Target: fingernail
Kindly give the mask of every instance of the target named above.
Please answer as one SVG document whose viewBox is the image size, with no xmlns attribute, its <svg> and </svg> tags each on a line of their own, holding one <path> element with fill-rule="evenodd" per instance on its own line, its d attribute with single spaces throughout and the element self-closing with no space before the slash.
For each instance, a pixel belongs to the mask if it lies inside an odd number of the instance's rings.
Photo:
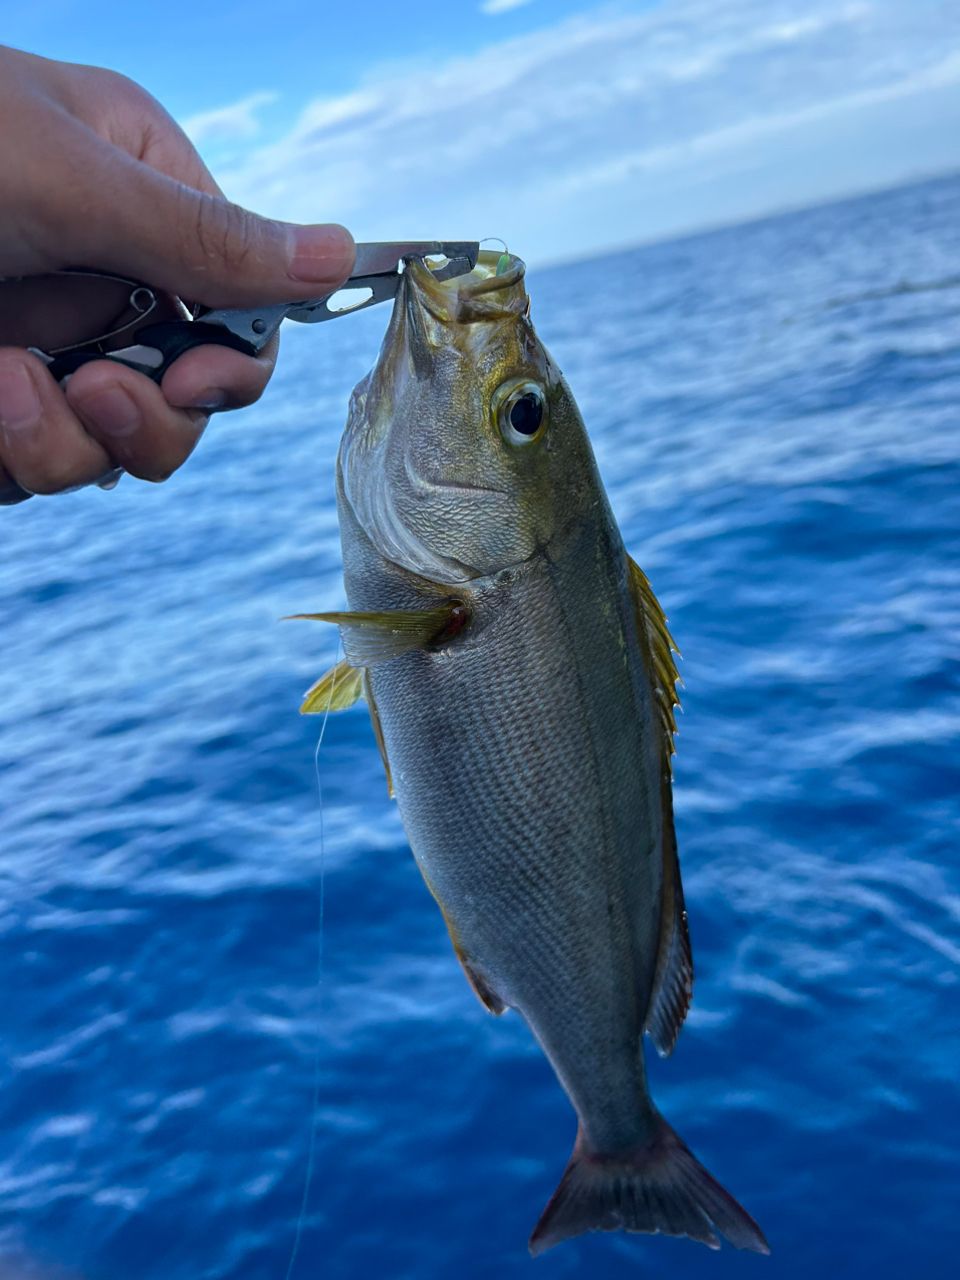
<svg viewBox="0 0 960 1280">
<path fill-rule="evenodd" d="M 35 426 L 41 418 L 42 410 L 39 394 L 30 373 L 20 364 L 12 361 L 0 364 L 0 427 L 16 431 L 26 430 Z"/>
<path fill-rule="evenodd" d="M 207 412 L 214 412 L 225 407 L 228 399 L 226 392 L 216 388 L 209 388 L 199 393 L 182 406 L 176 406 L 186 409 L 201 410 Z"/>
<path fill-rule="evenodd" d="M 108 491 L 114 489 L 119 483 L 124 473 L 123 468 L 113 468 L 95 482 L 96 486 L 102 490 Z"/>
<path fill-rule="evenodd" d="M 294 280 L 309 283 L 336 284 L 347 277 L 352 269 L 355 257 L 355 246 L 352 236 L 345 228 L 337 224 L 293 228 L 289 273 Z"/>
<path fill-rule="evenodd" d="M 88 419 L 92 426 L 111 436 L 125 436 L 133 433 L 141 424 L 142 419 L 139 408 L 131 396 L 122 387 L 108 387 L 89 392 L 82 397 L 78 397 L 76 406 L 84 417 Z"/>
</svg>

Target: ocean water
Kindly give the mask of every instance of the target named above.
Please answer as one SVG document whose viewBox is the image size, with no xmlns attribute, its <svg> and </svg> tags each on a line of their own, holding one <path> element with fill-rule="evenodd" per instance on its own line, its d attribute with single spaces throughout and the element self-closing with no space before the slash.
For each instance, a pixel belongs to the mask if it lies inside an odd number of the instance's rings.
<svg viewBox="0 0 960 1280">
<path fill-rule="evenodd" d="M 676 768 L 677 821 L 697 972 L 694 1006 L 673 1058 L 650 1062 L 657 1104 L 707 1165 L 762 1223 L 774 1251 L 767 1259 L 660 1237 L 591 1236 L 530 1261 L 525 1239 L 565 1165 L 576 1127 L 570 1106 L 517 1015 L 490 1019 L 468 989 L 407 848 L 362 707 L 330 719 L 314 768 L 319 722 L 297 716 L 301 692 L 335 658 L 335 633 L 280 617 L 342 602 L 332 469 L 349 391 L 372 362 L 388 316 L 382 308 L 325 327 L 290 331 L 276 378 L 261 405 L 214 422 L 193 461 L 164 487 L 123 484 L 0 511 L 0 1039 L 0 1275 L 81 1280 L 284 1280 L 297 1236 L 312 1134 L 314 1156 L 292 1277 L 466 1280 L 579 1277 L 953 1277 L 960 1237 L 957 1140 L 960 976 L 960 180 L 951 178 L 529 275 L 535 322 L 576 392 L 627 544 L 651 576 L 683 651 L 684 707 Z"/>
</svg>

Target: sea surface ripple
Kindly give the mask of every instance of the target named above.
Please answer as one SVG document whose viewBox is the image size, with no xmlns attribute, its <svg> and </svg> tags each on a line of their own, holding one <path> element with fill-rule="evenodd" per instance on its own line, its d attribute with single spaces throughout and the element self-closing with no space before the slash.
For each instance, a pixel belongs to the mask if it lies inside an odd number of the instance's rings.
<svg viewBox="0 0 960 1280">
<path fill-rule="evenodd" d="M 468 1280 L 591 1277 L 953 1277 L 960 1244 L 957 1140 L 960 966 L 960 179 L 947 179 L 529 275 L 535 322 L 578 397 L 627 544 L 652 578 L 683 652 L 684 703 L 676 771 L 677 819 L 697 971 L 695 1003 L 673 1059 L 651 1065 L 657 1103 L 705 1163 L 762 1223 L 774 1251 L 768 1260 L 661 1238 L 590 1237 L 529 1261 L 526 1236 L 562 1171 L 576 1128 L 569 1105 L 519 1017 L 488 1018 L 467 987 L 407 848 L 362 707 L 330 720 L 318 758 L 323 827 L 314 761 L 318 721 L 297 716 L 300 693 L 335 657 L 336 635 L 280 616 L 342 602 L 332 467 L 350 389 L 371 365 L 387 318 L 382 308 L 318 329 L 290 328 L 277 376 L 261 406 L 215 421 L 192 463 L 162 488 L 131 482 L 0 511 L 0 963 L 2 975 L 0 1122 L 0 1263 L 4 1276 L 108 1280 L 283 1280 L 296 1233 L 312 1127 L 316 1154 L 293 1279 Z"/>
</svg>

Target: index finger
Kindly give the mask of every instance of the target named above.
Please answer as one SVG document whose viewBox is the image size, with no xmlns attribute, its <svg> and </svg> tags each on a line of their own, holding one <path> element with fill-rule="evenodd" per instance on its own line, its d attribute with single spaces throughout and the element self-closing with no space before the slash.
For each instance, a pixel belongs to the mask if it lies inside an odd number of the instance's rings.
<svg viewBox="0 0 960 1280">
<path fill-rule="evenodd" d="M 0 506 L 9 506 L 21 503 L 33 496 L 26 490 L 19 486 L 10 474 L 0 464 Z"/>
</svg>

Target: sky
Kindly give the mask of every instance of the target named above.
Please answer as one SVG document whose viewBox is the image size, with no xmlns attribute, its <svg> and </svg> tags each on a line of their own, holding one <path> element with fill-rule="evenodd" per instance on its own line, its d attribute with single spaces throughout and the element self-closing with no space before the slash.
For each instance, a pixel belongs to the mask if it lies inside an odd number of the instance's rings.
<svg viewBox="0 0 960 1280">
<path fill-rule="evenodd" d="M 135 78 L 155 95 L 188 131 L 228 196 L 263 213 L 292 220 L 345 222 L 359 239 L 500 237 L 530 262 L 562 260 L 960 169 L 960 2 L 956 0 L 404 0 L 235 0 L 231 3 L 165 0 L 150 20 L 73 0 L 37 0 L 31 5 L 5 7 L 2 40 L 47 56 L 110 66 Z"/>
</svg>

